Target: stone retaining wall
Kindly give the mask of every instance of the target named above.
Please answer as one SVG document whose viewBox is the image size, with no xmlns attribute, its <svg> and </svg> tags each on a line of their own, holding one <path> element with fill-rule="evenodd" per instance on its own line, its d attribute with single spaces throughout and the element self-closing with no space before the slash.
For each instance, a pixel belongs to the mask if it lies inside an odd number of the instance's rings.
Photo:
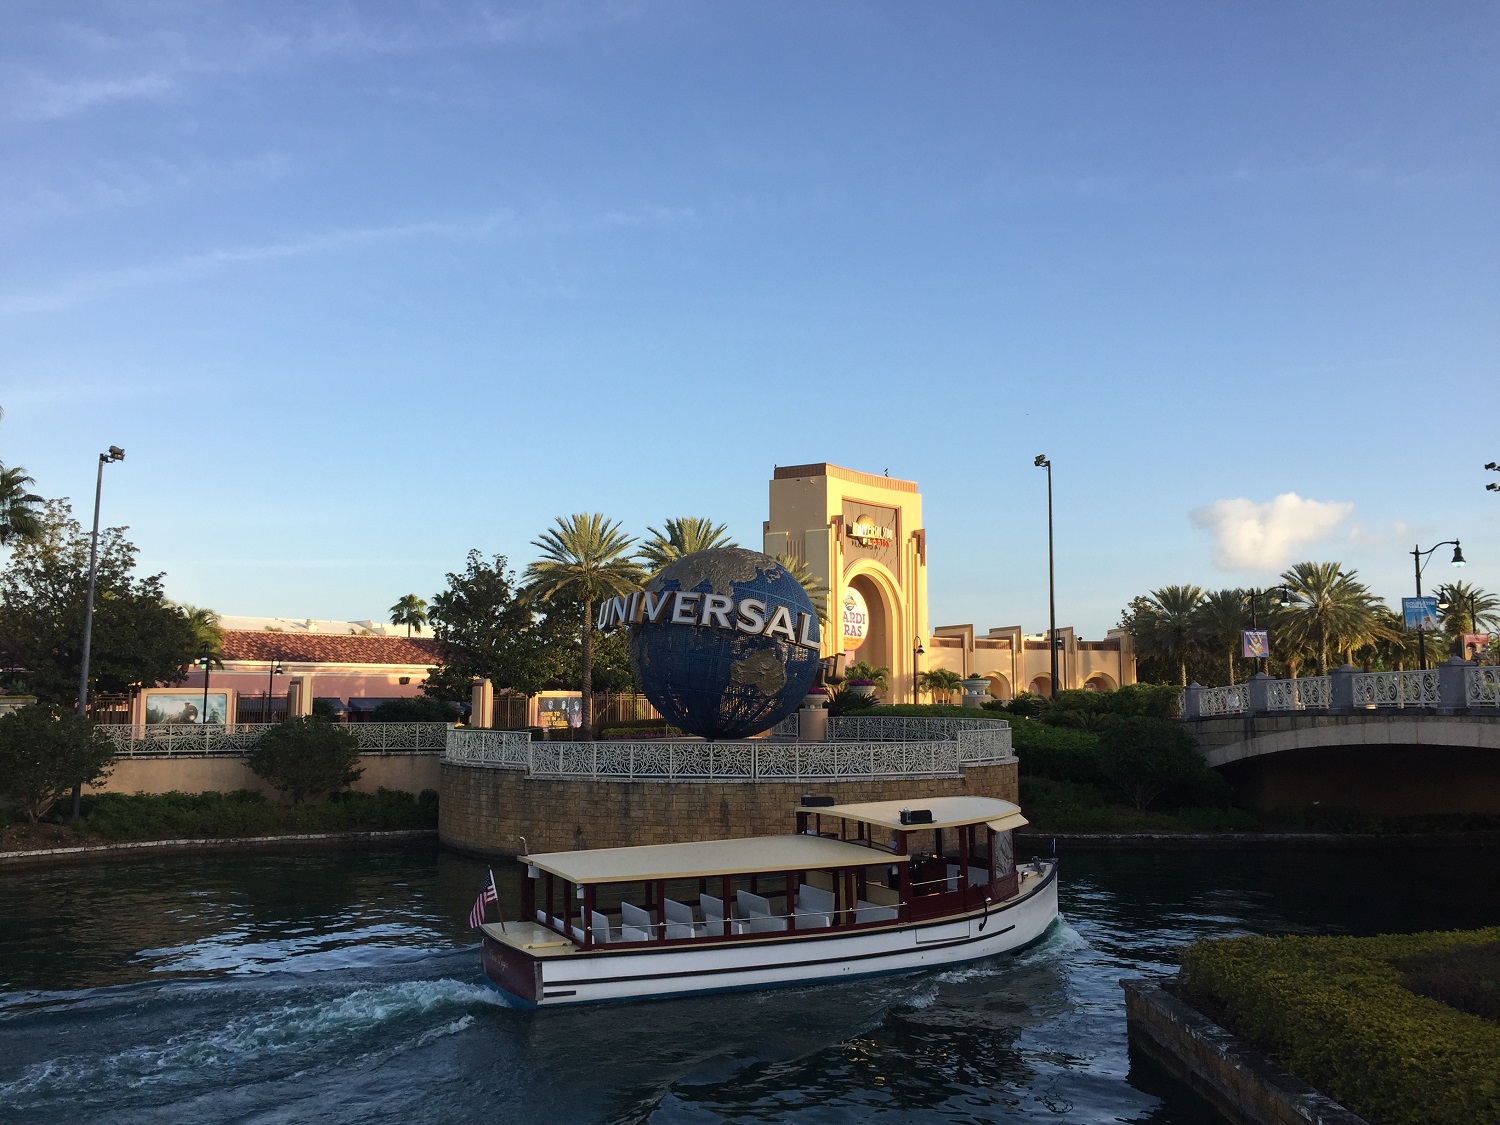
<svg viewBox="0 0 1500 1125">
<path fill-rule="evenodd" d="M 258 790 L 274 796 L 275 791 L 249 769 L 243 758 L 232 756 L 200 757 L 176 755 L 162 758 L 120 758 L 103 784 L 87 789 L 91 793 L 163 793 L 171 791 L 194 793 L 209 791 L 227 792 L 242 789 Z M 373 793 L 382 788 L 416 793 L 438 788 L 440 753 L 362 755 L 358 763 L 365 771 L 352 788 L 359 792 Z"/>
<path fill-rule="evenodd" d="M 524 836 L 531 853 L 696 840 L 789 834 L 795 830 L 795 810 L 803 793 L 830 796 L 840 803 L 901 799 L 918 803 L 925 797 L 967 795 L 1017 800 L 1017 763 L 967 767 L 959 778 L 823 782 L 633 782 L 526 778 L 524 771 L 460 765 L 444 761 L 441 767 L 439 834 L 444 845 L 481 855 L 514 856 Z"/>
<path fill-rule="evenodd" d="M 1130 1040 L 1209 1101 L 1235 1125 L 1367 1125 L 1365 1120 L 1281 1069 L 1195 1008 L 1163 989 L 1155 980 L 1123 980 Z"/>
</svg>

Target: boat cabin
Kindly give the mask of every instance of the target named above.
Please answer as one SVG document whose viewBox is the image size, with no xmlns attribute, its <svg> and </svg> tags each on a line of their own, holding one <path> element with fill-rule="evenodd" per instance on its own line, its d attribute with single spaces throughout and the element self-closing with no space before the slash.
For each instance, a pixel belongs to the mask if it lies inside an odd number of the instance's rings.
<svg viewBox="0 0 1500 1125">
<path fill-rule="evenodd" d="M 951 797 L 838 805 L 825 798 L 805 797 L 797 811 L 797 835 L 549 853 L 528 856 L 522 885 L 523 925 L 531 932 L 531 923 L 566 940 L 555 943 L 576 951 L 616 947 L 671 946 L 823 931 L 855 931 L 977 911 L 1015 896 L 1018 890 L 1012 831 L 1027 823 L 1016 804 L 992 798 Z"/>
</svg>

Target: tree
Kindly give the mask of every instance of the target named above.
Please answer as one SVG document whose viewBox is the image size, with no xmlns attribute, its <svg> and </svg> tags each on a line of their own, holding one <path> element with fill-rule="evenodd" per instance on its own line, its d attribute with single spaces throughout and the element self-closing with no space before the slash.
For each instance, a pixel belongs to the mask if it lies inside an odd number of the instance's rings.
<svg viewBox="0 0 1500 1125">
<path fill-rule="evenodd" d="M 1188 682 L 1187 668 L 1190 654 L 1195 645 L 1198 631 L 1196 613 L 1204 598 L 1202 588 L 1190 585 L 1170 585 L 1151 592 L 1148 597 L 1133 599 L 1121 625 L 1134 637 L 1138 651 L 1176 665 L 1181 685 L 1185 687 Z"/>
<path fill-rule="evenodd" d="M 457 704 L 425 695 L 411 697 L 388 699 L 378 705 L 371 714 L 371 721 L 381 723 L 454 723 L 461 717 Z"/>
<path fill-rule="evenodd" d="M 1172 788 L 1193 780 L 1208 769 L 1197 752 L 1192 736 L 1177 722 L 1140 716 L 1122 717 L 1099 732 L 1099 768 L 1103 777 L 1138 810 L 1144 811 Z"/>
<path fill-rule="evenodd" d="M 1235 588 L 1219 590 L 1205 595 L 1195 612 L 1197 640 L 1207 648 L 1226 655 L 1227 684 L 1235 683 L 1235 658 L 1241 644 L 1243 630 L 1248 626 L 1245 590 Z"/>
<path fill-rule="evenodd" d="M 12 539 L 34 539 L 40 533 L 42 525 L 39 508 L 44 502 L 42 497 L 27 490 L 27 486 L 36 483 L 21 467 L 5 468 L 0 465 L 0 546 L 8 545 Z"/>
<path fill-rule="evenodd" d="M 352 731 L 318 717 L 291 719 L 273 726 L 265 732 L 246 758 L 246 763 L 254 772 L 298 806 L 307 798 L 337 792 L 353 784 L 364 772 L 356 765 L 360 752 L 358 739 Z"/>
<path fill-rule="evenodd" d="M 729 538 L 726 525 L 714 523 L 709 517 L 679 517 L 666 519 L 663 530 L 647 527 L 650 537 L 643 542 L 636 553 L 648 577 L 653 576 L 677 559 L 699 551 L 737 545 Z"/>
<path fill-rule="evenodd" d="M 639 588 L 644 576 L 639 566 L 628 554 L 634 540 L 619 530 L 619 525 L 597 513 L 579 513 L 565 519 L 560 516 L 553 527 L 532 544 L 542 551 L 543 557 L 527 566 L 525 595 L 543 603 L 565 595 L 582 602 L 580 660 L 580 676 L 582 695 L 582 729 L 592 731 L 592 703 L 593 605 L 604 597 L 626 594 Z"/>
<path fill-rule="evenodd" d="M 407 629 L 407 637 L 411 636 L 412 627 L 424 625 L 428 623 L 428 603 L 413 592 L 401 597 L 390 609 L 390 620 L 393 625 L 405 625 Z"/>
<path fill-rule="evenodd" d="M 37 537 L 16 542 L 10 565 L 0 577 L 0 664 L 23 671 L 26 688 L 44 702 L 69 704 L 76 700 L 91 537 L 72 518 L 67 501 L 55 500 L 45 504 Z M 184 668 L 197 656 L 193 629 L 184 613 L 165 598 L 160 575 L 134 576 L 136 549 L 119 526 L 100 532 L 90 668 L 90 692 L 123 694 L 140 685 L 179 682 Z"/>
<path fill-rule="evenodd" d="M 942 693 L 950 703 L 954 694 L 962 689 L 963 678 L 957 673 L 946 669 L 936 669 L 919 673 L 918 678 L 919 690 L 927 692 L 935 696 Z"/>
<path fill-rule="evenodd" d="M 222 658 L 223 632 L 218 615 L 210 609 L 183 604 L 178 608 L 186 619 L 192 634 L 192 644 L 198 658 L 208 657 L 212 668 L 223 668 Z"/>
<path fill-rule="evenodd" d="M 1461 650 L 1463 635 L 1467 633 L 1487 635 L 1500 628 L 1500 598 L 1482 589 L 1461 581 L 1439 585 L 1437 592 L 1440 603 L 1447 603 L 1448 609 L 1440 611 L 1440 621 L 1453 646 L 1453 650 L 1466 659 L 1469 654 Z"/>
<path fill-rule="evenodd" d="M 1281 633 L 1292 646 L 1305 645 L 1316 658 L 1320 676 L 1329 673 L 1329 652 L 1343 652 L 1352 660 L 1353 651 L 1376 639 L 1380 626 L 1377 610 L 1380 603 L 1358 579 L 1354 571 L 1345 571 L 1339 563 L 1302 562 L 1280 575 L 1292 596 L 1289 604 L 1274 615 Z"/>
<path fill-rule="evenodd" d="M 52 705 L 40 703 L 21 708 L 0 718 L 0 796 L 21 806 L 32 823 L 37 823 L 63 794 L 77 786 L 93 784 L 106 776 L 116 757 L 111 742 L 87 719 Z"/>
<path fill-rule="evenodd" d="M 464 571 L 447 573 L 447 588 L 435 596 L 428 611 L 441 662 L 429 675 L 423 686 L 424 694 L 449 701 L 467 701 L 474 678 L 489 679 L 496 688 L 507 688 L 529 694 L 539 690 L 546 677 L 535 608 L 516 588 L 514 575 L 505 556 L 497 554 L 487 562 L 477 549 L 469 551 Z"/>
</svg>

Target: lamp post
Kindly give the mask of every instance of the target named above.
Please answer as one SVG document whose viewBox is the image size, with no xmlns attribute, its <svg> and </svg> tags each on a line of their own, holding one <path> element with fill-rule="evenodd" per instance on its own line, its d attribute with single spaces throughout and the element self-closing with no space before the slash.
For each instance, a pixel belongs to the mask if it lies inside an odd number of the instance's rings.
<svg viewBox="0 0 1500 1125">
<path fill-rule="evenodd" d="M 1500 472 L 1500 465 L 1493 461 L 1485 464 L 1484 468 L 1489 471 Z M 1491 482 L 1486 485 L 1486 490 L 1494 492 L 1500 492 L 1500 483 Z"/>
<path fill-rule="evenodd" d="M 926 652 L 921 642 L 920 635 L 914 638 L 913 657 L 913 703 L 920 703 L 920 695 L 918 685 L 918 658 Z"/>
<path fill-rule="evenodd" d="M 1451 562 L 1452 567 L 1459 568 L 1464 566 L 1465 562 L 1459 541 L 1455 539 L 1451 541 L 1441 541 L 1425 551 L 1415 544 L 1413 552 L 1416 592 L 1417 599 L 1422 598 L 1421 581 L 1423 571 L 1432 554 L 1440 547 L 1450 545 L 1455 548 Z M 1417 630 L 1419 650 L 1419 668 L 1423 671 L 1427 670 L 1424 630 L 1421 617 L 1419 617 Z"/>
<path fill-rule="evenodd" d="M 106 453 L 100 454 L 96 478 L 96 492 L 92 531 L 81 653 L 80 682 L 76 711 L 80 717 L 87 717 L 88 705 L 88 682 L 91 652 L 92 623 L 96 581 L 97 559 L 97 547 L 102 491 L 102 471 L 105 464 L 123 460 L 125 453 L 120 447 L 111 445 Z M 75 785 L 72 796 L 71 818 L 75 823 L 80 816 L 81 787 L 81 783 Z"/>
<path fill-rule="evenodd" d="M 1289 588 L 1285 584 L 1265 589 L 1251 589 L 1244 592 L 1244 600 L 1250 604 L 1252 616 L 1252 631 L 1258 632 L 1258 604 L 1260 599 L 1274 594 L 1276 598 L 1276 604 L 1281 607 L 1287 606 L 1290 602 L 1292 594 Z M 1261 659 L 1269 659 L 1269 644 L 1265 652 L 1261 655 Z"/>
<path fill-rule="evenodd" d="M 206 646 L 200 650 L 199 662 L 203 668 L 205 680 L 204 684 L 202 708 L 200 714 L 200 722 L 206 725 L 208 721 L 208 702 L 210 671 L 212 659 L 211 653 Z"/>
<path fill-rule="evenodd" d="M 271 709 L 270 701 L 274 688 L 274 676 L 285 674 L 280 662 L 280 655 L 275 655 L 268 673 L 268 687 L 263 715 L 263 719 L 268 725 L 271 721 L 270 713 Z"/>
<path fill-rule="evenodd" d="M 1035 456 L 1034 466 L 1046 468 L 1047 477 L 1048 547 L 1049 607 L 1050 693 L 1050 697 L 1054 699 L 1059 689 L 1058 683 L 1059 667 L 1057 648 L 1055 600 L 1054 547 L 1051 463 L 1045 454 Z"/>
</svg>

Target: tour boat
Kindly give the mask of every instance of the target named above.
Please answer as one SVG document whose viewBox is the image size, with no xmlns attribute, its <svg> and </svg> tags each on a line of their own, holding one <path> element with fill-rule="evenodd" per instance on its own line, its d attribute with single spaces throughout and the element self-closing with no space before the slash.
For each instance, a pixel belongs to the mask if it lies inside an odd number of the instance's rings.
<svg viewBox="0 0 1500 1125">
<path fill-rule="evenodd" d="M 1027 821 L 1014 803 L 985 797 L 946 797 L 840 805 L 806 796 L 796 811 L 796 835 L 570 851 L 523 856 L 520 920 L 482 924 L 482 959 L 485 977 L 521 1006 L 539 1007 L 823 982 L 951 965 L 1017 950 L 1040 939 L 1058 914 L 1055 860 L 1015 864 L 1012 832 Z"/>
</svg>

